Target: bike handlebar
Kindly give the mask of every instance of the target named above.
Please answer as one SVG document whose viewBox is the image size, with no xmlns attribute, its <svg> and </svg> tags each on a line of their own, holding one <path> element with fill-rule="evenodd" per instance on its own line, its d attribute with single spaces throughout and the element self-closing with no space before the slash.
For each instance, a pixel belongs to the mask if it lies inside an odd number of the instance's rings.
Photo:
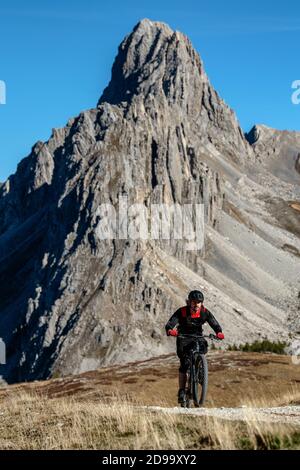
<svg viewBox="0 0 300 470">
<path fill-rule="evenodd" d="M 208 338 L 212 340 L 222 341 L 214 334 L 204 335 L 186 334 L 178 334 L 177 337 L 182 337 L 199 338 Z"/>
</svg>

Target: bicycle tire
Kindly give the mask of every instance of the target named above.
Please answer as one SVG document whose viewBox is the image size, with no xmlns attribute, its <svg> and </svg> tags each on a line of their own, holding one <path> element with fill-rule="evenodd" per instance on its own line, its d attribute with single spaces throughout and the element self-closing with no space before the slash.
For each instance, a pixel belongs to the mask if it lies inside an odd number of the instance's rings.
<svg viewBox="0 0 300 470">
<path fill-rule="evenodd" d="M 199 405 L 199 391 L 200 385 L 197 379 L 197 370 L 195 365 L 194 363 L 192 370 L 192 397 L 194 402 L 194 406 L 198 407 Z"/>
<path fill-rule="evenodd" d="M 199 402 L 199 406 L 203 405 L 205 401 L 207 393 L 208 385 L 208 365 L 206 357 L 203 353 L 202 355 L 201 353 L 200 358 L 198 373 L 198 380 L 201 385 L 201 396 Z"/>
<path fill-rule="evenodd" d="M 204 354 L 200 354 L 197 364 L 193 364 L 192 378 L 193 390 L 193 394 L 194 406 L 198 407 L 203 405 L 205 401 L 208 387 L 208 366 L 206 358 Z"/>
</svg>

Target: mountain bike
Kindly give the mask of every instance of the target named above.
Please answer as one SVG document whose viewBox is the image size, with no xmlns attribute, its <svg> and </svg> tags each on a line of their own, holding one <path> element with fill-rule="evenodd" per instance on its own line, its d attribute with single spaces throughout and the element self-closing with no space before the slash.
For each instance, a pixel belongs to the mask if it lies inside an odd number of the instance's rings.
<svg viewBox="0 0 300 470">
<path fill-rule="evenodd" d="M 206 335 L 197 335 L 179 334 L 178 337 L 185 337 L 194 338 L 189 351 L 188 358 L 189 366 L 187 372 L 187 383 L 185 393 L 185 400 L 180 406 L 190 408 L 193 402 L 195 407 L 199 407 L 203 405 L 206 397 L 208 385 L 208 367 L 207 360 L 203 351 L 203 338 L 208 338 L 216 341 L 220 341 L 214 334 Z"/>
</svg>

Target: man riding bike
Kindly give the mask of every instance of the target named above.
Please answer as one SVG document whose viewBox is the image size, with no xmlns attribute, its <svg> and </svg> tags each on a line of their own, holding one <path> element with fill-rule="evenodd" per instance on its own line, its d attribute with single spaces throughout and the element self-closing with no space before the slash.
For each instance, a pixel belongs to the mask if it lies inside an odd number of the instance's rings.
<svg viewBox="0 0 300 470">
<path fill-rule="evenodd" d="M 202 326 L 206 321 L 215 332 L 219 340 L 224 339 L 224 335 L 222 332 L 222 328 L 210 311 L 203 306 L 204 297 L 201 291 L 197 290 L 194 290 L 189 293 L 186 306 L 179 308 L 170 318 L 165 327 L 168 336 L 178 336 L 178 334 L 191 335 L 197 335 L 202 336 Z M 177 354 L 180 360 L 179 377 L 178 403 L 183 403 L 185 399 L 185 390 L 187 375 L 186 375 L 189 364 L 188 361 L 188 356 L 189 350 L 194 340 L 193 336 L 192 338 L 187 337 L 180 338 L 182 337 L 177 338 Z M 204 337 L 201 343 L 203 355 L 207 352 L 208 344 Z"/>
</svg>

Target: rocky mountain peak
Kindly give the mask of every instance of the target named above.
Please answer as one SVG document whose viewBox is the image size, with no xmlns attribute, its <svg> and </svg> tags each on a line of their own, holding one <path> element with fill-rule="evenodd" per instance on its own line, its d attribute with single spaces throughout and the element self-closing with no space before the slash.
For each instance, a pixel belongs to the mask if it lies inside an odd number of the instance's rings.
<svg viewBox="0 0 300 470">
<path fill-rule="evenodd" d="M 256 156 L 263 164 L 267 166 L 268 170 L 284 181 L 287 182 L 299 183 L 299 170 L 300 148 L 300 133 L 296 131 L 282 130 L 278 130 L 265 125 L 255 125 L 245 136 L 252 147 Z"/>
<path fill-rule="evenodd" d="M 243 165 L 244 161 L 253 157 L 251 148 L 246 140 L 237 120 L 235 113 L 225 103 L 211 85 L 205 72 L 201 59 L 188 38 L 183 34 L 173 30 L 163 23 L 155 22 L 145 19 L 136 25 L 131 34 L 126 37 L 119 47 L 118 53 L 113 65 L 110 83 L 103 93 L 98 103 L 98 108 L 105 104 L 124 106 L 128 118 L 128 105 L 134 104 L 136 119 L 145 113 L 152 114 L 155 107 L 157 117 L 166 117 L 170 112 L 178 117 L 178 123 L 192 127 L 197 134 L 203 136 L 207 142 L 222 150 L 222 156 Z"/>
<path fill-rule="evenodd" d="M 196 55 L 192 49 L 190 42 L 184 35 L 178 32 L 174 32 L 168 25 L 158 22 L 153 22 L 145 18 L 135 26 L 131 34 L 128 35 L 120 45 L 116 58 L 113 65 L 111 81 L 100 99 L 99 104 L 106 102 L 113 104 L 117 104 L 121 102 L 127 102 L 132 99 L 134 95 L 144 93 L 145 99 L 148 93 L 159 94 L 161 90 L 167 91 L 169 75 L 180 73 L 183 69 L 183 65 L 190 67 L 194 65 L 189 63 Z M 198 56 L 196 64 L 200 67 L 201 62 Z M 177 70 L 180 65 L 181 63 L 181 70 Z M 184 72 L 188 73 L 188 69 Z"/>
<path fill-rule="evenodd" d="M 272 136 L 276 130 L 272 128 L 265 125 L 259 124 L 255 124 L 248 133 L 244 133 L 247 140 L 250 144 L 251 145 L 255 144 L 258 140 L 266 140 L 267 138 Z"/>
</svg>

